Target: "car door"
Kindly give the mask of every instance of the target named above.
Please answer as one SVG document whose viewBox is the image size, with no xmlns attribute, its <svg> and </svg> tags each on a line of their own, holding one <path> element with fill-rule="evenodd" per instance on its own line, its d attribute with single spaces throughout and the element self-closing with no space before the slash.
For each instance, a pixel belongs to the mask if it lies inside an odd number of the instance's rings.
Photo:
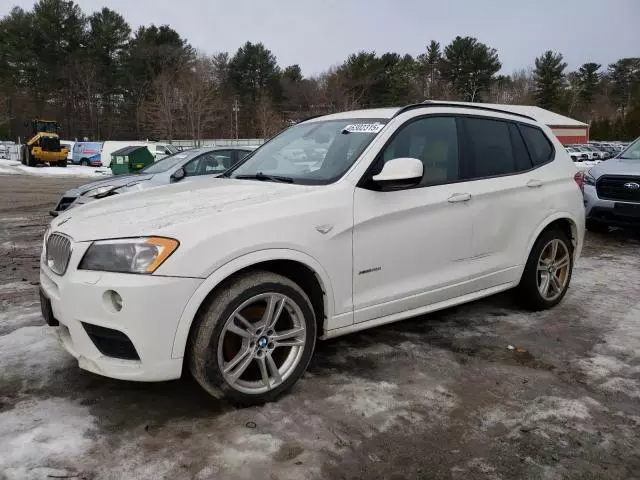
<svg viewBox="0 0 640 480">
<path fill-rule="evenodd" d="M 532 232 L 546 214 L 544 202 L 544 172 L 535 169 L 519 127 L 515 122 L 485 117 L 461 117 L 459 123 L 461 134 L 461 155 L 468 168 L 466 174 L 466 190 L 471 196 L 469 203 L 473 218 L 471 257 L 466 261 L 469 274 L 476 280 L 474 284 L 485 289 L 516 281 L 519 274 L 524 251 Z"/>
<path fill-rule="evenodd" d="M 464 290 L 463 284 L 467 274 L 463 260 L 470 255 L 472 226 L 473 220 L 463 185 L 459 184 L 460 172 L 457 126 L 455 118 L 448 116 L 426 116 L 411 120 L 401 126 L 384 148 L 371 168 L 354 192 L 354 234 L 353 238 L 354 276 L 354 322 L 361 322 L 409 310 L 457 296 Z M 424 176 L 417 187 L 391 191 L 380 191 L 368 178 L 379 172 L 385 161 L 402 157 L 412 157 L 420 159 L 424 166 Z"/>
</svg>

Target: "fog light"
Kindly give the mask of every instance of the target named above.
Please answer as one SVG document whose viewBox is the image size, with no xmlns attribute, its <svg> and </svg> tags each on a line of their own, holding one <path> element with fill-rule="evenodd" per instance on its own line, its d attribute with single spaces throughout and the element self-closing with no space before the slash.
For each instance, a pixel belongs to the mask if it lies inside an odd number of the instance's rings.
<svg viewBox="0 0 640 480">
<path fill-rule="evenodd" d="M 123 304 L 122 297 L 116 292 L 112 290 L 109 290 L 104 293 L 103 298 L 106 308 L 113 313 L 118 312 L 122 310 Z"/>
</svg>

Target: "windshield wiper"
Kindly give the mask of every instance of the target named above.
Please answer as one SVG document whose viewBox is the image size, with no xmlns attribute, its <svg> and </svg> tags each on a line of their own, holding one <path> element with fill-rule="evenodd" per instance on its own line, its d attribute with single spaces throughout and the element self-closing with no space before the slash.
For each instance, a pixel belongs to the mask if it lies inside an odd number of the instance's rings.
<svg viewBox="0 0 640 480">
<path fill-rule="evenodd" d="M 238 175 L 232 178 L 239 179 L 251 179 L 265 181 L 269 181 L 285 183 L 294 183 L 294 179 L 290 177 L 275 175 L 264 174 L 263 172 L 258 172 L 254 175 Z"/>
</svg>

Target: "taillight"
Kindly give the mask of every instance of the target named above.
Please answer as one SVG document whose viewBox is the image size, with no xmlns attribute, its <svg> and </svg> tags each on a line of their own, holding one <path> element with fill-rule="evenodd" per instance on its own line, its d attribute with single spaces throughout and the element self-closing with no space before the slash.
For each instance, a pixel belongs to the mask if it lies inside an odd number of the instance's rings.
<svg viewBox="0 0 640 480">
<path fill-rule="evenodd" d="M 574 175 L 574 179 L 576 183 L 580 189 L 583 194 L 584 192 L 584 172 L 580 171 Z"/>
</svg>

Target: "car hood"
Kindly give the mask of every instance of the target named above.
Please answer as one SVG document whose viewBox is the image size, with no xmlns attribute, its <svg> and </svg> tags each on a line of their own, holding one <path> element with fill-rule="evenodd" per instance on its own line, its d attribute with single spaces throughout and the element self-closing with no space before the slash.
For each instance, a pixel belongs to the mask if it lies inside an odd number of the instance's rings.
<svg viewBox="0 0 640 480">
<path fill-rule="evenodd" d="M 154 175 L 134 174 L 126 175 L 110 176 L 103 179 L 93 181 L 65 192 L 64 196 L 72 197 L 79 196 L 93 189 L 105 186 L 114 186 L 118 187 L 126 185 L 133 182 L 140 182 L 150 180 Z"/>
<path fill-rule="evenodd" d="M 598 178 L 603 175 L 636 175 L 640 176 L 640 160 L 635 160 L 616 158 L 612 158 L 602 162 L 590 169 L 589 172 L 594 178 Z"/>
<path fill-rule="evenodd" d="M 52 229 L 61 231 L 78 241 L 88 241 L 107 238 L 119 238 L 156 235 L 162 236 L 175 234 L 180 225 L 185 223 L 214 221 L 211 217 L 237 213 L 237 211 L 266 203 L 298 196 L 322 187 L 308 186 L 260 181 L 220 179 L 207 179 L 203 181 L 179 183 L 135 192 L 116 195 L 75 208 L 65 212 L 52 221 Z M 247 221 L 255 221 L 254 217 L 247 216 Z"/>
</svg>

